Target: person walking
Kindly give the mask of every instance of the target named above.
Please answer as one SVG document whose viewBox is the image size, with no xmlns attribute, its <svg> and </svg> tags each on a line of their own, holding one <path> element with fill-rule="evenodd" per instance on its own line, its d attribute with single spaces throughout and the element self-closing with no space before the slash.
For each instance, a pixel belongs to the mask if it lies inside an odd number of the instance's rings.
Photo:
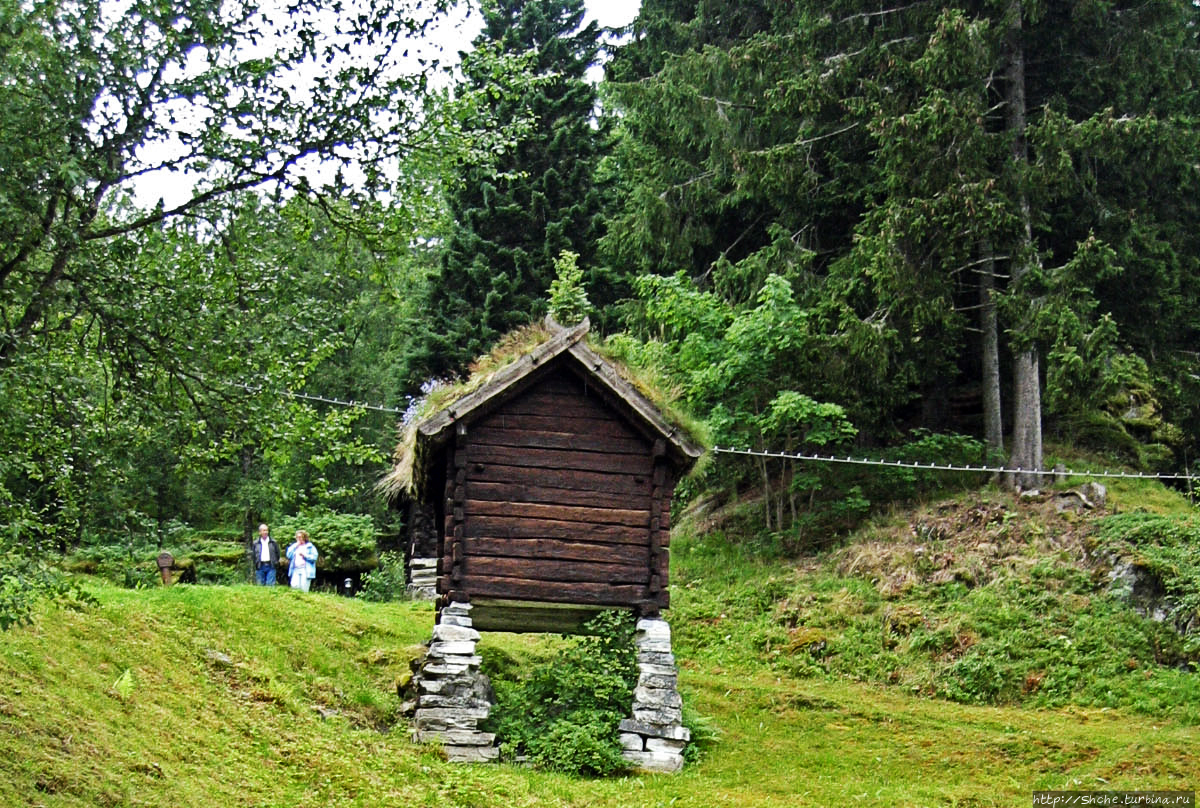
<svg viewBox="0 0 1200 808">
<path fill-rule="evenodd" d="M 252 542 L 250 552 L 251 564 L 254 570 L 256 585 L 274 586 L 276 582 L 276 570 L 280 556 L 279 546 L 269 533 L 269 528 L 267 524 L 260 524 L 258 530 L 259 534 L 257 539 Z"/>
<path fill-rule="evenodd" d="M 308 531 L 298 530 L 295 535 L 295 541 L 286 549 L 286 556 L 289 560 L 288 574 L 291 587 L 306 592 L 310 590 L 311 582 L 315 577 L 316 563 L 318 556 L 317 548 L 310 542 Z"/>
</svg>

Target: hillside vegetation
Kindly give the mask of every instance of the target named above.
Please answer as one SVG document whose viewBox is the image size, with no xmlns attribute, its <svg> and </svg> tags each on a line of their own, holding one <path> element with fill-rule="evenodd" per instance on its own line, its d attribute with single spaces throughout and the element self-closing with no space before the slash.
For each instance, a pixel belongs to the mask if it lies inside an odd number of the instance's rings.
<svg viewBox="0 0 1200 808">
<path fill-rule="evenodd" d="M 881 517 L 841 548 L 792 562 L 773 554 L 769 540 L 735 540 L 738 510 L 684 520 L 673 546 L 673 623 L 684 697 L 701 747 L 682 775 L 588 780 L 516 767 L 450 765 L 434 749 L 411 744 L 396 689 L 433 626 L 432 608 L 418 603 L 375 604 L 328 595 L 238 585 L 127 589 L 94 582 L 97 607 L 39 612 L 35 624 L 6 632 L 0 663 L 0 804 L 54 806 L 194 805 L 365 806 L 684 805 L 1009 805 L 1024 803 L 1033 789 L 1192 789 L 1200 768 L 1194 743 L 1200 694 L 1194 670 L 1197 651 L 1165 624 L 1142 618 L 1110 586 L 1096 536 L 1112 510 L 1153 510 L 1187 526 L 1186 502 L 1146 490 L 1112 491 L 1106 514 L 1054 510 L 1049 499 L 1022 502 L 986 490 Z M 545 658 L 554 638 L 485 634 L 483 655 L 518 662 Z"/>
</svg>

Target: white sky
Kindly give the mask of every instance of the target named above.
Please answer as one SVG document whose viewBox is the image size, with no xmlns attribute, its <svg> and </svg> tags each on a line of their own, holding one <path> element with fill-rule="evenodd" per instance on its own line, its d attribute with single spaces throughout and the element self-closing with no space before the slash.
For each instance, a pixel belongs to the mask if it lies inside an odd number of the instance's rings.
<svg viewBox="0 0 1200 808">
<path fill-rule="evenodd" d="M 613 27 L 626 25 L 633 20 L 640 8 L 641 0 L 591 0 L 587 5 L 589 13 L 589 18 L 594 18 L 603 26 Z"/>
</svg>

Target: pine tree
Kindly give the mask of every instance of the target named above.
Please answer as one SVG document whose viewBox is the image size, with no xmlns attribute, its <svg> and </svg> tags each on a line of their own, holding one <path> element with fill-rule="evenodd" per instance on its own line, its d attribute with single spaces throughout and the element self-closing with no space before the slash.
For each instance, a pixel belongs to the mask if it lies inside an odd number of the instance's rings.
<svg viewBox="0 0 1200 808">
<path fill-rule="evenodd" d="M 486 350 L 497 336 L 544 313 L 546 292 L 555 275 L 554 261 L 564 250 L 578 254 L 581 267 L 593 264 L 601 203 L 595 172 L 606 145 L 606 129 L 596 120 L 597 92 L 585 75 L 599 53 L 600 31 L 595 21 L 583 26 L 584 0 L 495 0 L 483 6 L 484 26 L 475 47 L 498 47 L 509 54 L 529 53 L 532 61 L 524 84 L 495 94 L 492 112 L 502 120 L 533 116 L 530 130 L 491 166 L 468 165 L 450 194 L 449 205 L 456 223 L 444 251 L 440 278 L 436 279 L 430 303 L 431 327 L 424 362 L 426 372 L 435 375 L 461 371 L 469 361 Z M 464 68 L 470 85 L 483 88 L 495 79 L 489 74 L 473 70 L 469 58 Z M 602 290 L 591 290 L 598 303 L 608 299 Z"/>
</svg>

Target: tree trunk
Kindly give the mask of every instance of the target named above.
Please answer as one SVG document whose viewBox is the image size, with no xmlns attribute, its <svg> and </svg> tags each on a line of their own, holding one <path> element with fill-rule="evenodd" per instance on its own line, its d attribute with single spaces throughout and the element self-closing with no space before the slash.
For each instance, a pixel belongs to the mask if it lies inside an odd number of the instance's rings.
<svg viewBox="0 0 1200 808">
<path fill-rule="evenodd" d="M 1017 199 L 1021 230 L 1012 261 L 1012 284 L 1019 291 L 1020 281 L 1037 259 L 1032 237 L 1030 205 L 1024 186 L 1028 171 L 1028 152 L 1025 136 L 1026 122 L 1025 68 L 1022 35 L 1021 0 L 1014 0 L 1009 4 L 1006 127 L 1012 139 L 1012 158 L 1018 184 Z M 1018 471 L 1009 475 L 1006 483 L 1017 488 L 1033 488 L 1039 484 L 1042 461 L 1042 443 L 1040 401 L 1039 356 L 1037 347 L 1032 339 L 1025 338 L 1014 351 L 1014 418 L 1011 453 L 1009 467 Z"/>
<path fill-rule="evenodd" d="M 770 479 L 767 459 L 760 456 L 759 461 L 760 470 L 762 477 L 765 523 L 764 527 L 766 532 L 771 532 L 771 504 Z"/>
<path fill-rule="evenodd" d="M 993 245 L 990 240 L 984 240 L 980 246 L 984 261 L 980 274 L 980 326 L 982 333 L 982 392 L 984 413 L 984 436 L 989 453 L 1002 454 L 1004 450 L 1003 438 L 999 346 L 999 332 L 995 298 L 995 265 Z"/>
</svg>

